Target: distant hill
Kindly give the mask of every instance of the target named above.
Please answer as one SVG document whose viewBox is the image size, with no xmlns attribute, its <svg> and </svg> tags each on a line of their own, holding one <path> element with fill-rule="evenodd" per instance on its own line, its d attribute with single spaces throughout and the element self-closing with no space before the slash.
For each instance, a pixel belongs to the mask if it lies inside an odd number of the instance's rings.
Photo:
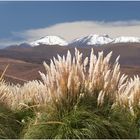
<svg viewBox="0 0 140 140">
<path fill-rule="evenodd" d="M 28 46 L 28 44 L 23 44 L 25 45 L 20 45 L 10 46 L 4 49 L 0 49 L 0 71 L 3 71 L 7 64 L 9 63 L 10 65 L 6 73 L 5 77 L 8 81 L 12 81 L 15 83 L 22 83 L 27 80 L 31 80 L 40 79 L 40 75 L 39 75 L 38 71 L 42 71 L 45 72 L 45 71 L 42 65 L 42 62 L 45 61 L 49 64 L 50 63 L 50 59 L 57 56 L 57 54 L 63 55 L 67 55 L 66 54 L 69 49 L 73 55 L 74 54 L 74 50 L 76 46 L 67 46 L 51 45 L 42 45 L 42 44 L 35 47 Z M 140 43 L 116 43 L 114 44 L 106 44 L 99 47 L 97 47 L 94 45 L 90 45 L 82 47 L 76 47 L 83 53 L 83 57 L 89 56 L 91 51 L 91 48 L 93 48 L 96 55 L 99 51 L 104 51 L 105 55 L 111 51 L 113 51 L 113 56 L 112 54 L 111 62 L 115 62 L 114 61 L 119 54 L 120 56 L 121 71 L 126 73 L 132 76 L 136 74 L 140 75 Z"/>
<path fill-rule="evenodd" d="M 9 47 L 5 49 L 0 50 L 0 57 L 5 57 L 22 60 L 33 63 L 42 63 L 42 61 L 47 61 L 47 63 L 49 63 L 49 59 L 53 57 L 53 56 L 57 56 L 57 54 L 63 55 L 66 54 L 67 50 L 69 50 L 73 53 L 76 46 L 75 47 L 69 46 L 66 47 L 64 46 L 53 45 L 53 47 L 48 45 L 40 45 L 36 47 L 25 47 L 15 46 Z M 133 65 L 140 66 L 140 43 L 118 43 L 116 44 L 109 44 L 103 45 L 99 47 L 96 47 L 93 45 L 82 47 L 78 47 L 78 49 L 82 52 L 84 56 L 89 56 L 90 54 L 91 48 L 94 48 L 95 53 L 97 54 L 98 51 L 104 51 L 105 54 L 110 53 L 108 52 L 113 51 L 113 56 L 111 60 L 113 61 L 119 54 L 120 56 L 120 63 L 123 65 Z"/>
</svg>

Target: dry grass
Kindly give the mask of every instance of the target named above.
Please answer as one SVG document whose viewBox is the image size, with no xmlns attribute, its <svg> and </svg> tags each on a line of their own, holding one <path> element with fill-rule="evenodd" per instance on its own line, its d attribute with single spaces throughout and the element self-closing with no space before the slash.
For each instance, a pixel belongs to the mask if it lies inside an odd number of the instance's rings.
<svg viewBox="0 0 140 140">
<path fill-rule="evenodd" d="M 120 66 L 118 62 L 119 56 L 116 60 L 111 66 L 110 60 L 112 53 L 111 51 L 107 56 L 103 56 L 103 52 L 99 52 L 97 57 L 94 53 L 93 48 L 91 51 L 90 58 L 86 57 L 82 62 L 82 54 L 75 48 L 75 55 L 73 58 L 68 50 L 67 56 L 62 56 L 61 58 L 58 54 L 58 59 L 54 58 L 51 61 L 50 66 L 44 62 L 44 66 L 46 70 L 46 74 L 40 72 L 41 77 L 44 82 L 38 81 L 31 81 L 24 84 L 23 86 L 19 85 L 10 85 L 1 80 L 0 85 L 0 102 L 1 102 L 14 109 L 19 108 L 24 104 L 30 103 L 33 105 L 41 106 L 50 104 L 55 108 L 59 110 L 63 110 L 65 109 L 69 110 L 73 108 L 82 97 L 86 96 L 94 96 L 97 98 L 97 102 L 99 106 L 103 105 L 105 97 L 107 98 L 112 102 L 112 106 L 119 105 L 130 108 L 131 112 L 135 113 L 134 112 L 133 108 L 140 106 L 140 79 L 138 76 L 134 76 L 134 79 L 128 79 L 126 74 L 120 75 Z"/>
<path fill-rule="evenodd" d="M 105 56 L 104 56 L 103 52 L 99 52 L 97 57 L 94 53 L 93 48 L 91 51 L 90 57 L 86 57 L 83 61 L 82 54 L 76 48 L 74 56 L 68 51 L 66 56 L 59 56 L 51 61 L 50 66 L 43 62 L 46 72 L 46 74 L 39 72 L 43 81 L 36 80 L 24 83 L 24 85 L 12 85 L 0 80 L 0 103 L 7 108 L 15 112 L 18 120 L 24 127 L 21 137 L 26 138 L 137 138 L 138 123 L 140 116 L 140 78 L 136 75 L 133 79 L 129 79 L 127 75 L 120 73 L 119 56 L 113 64 L 110 64 L 110 59 L 112 55 L 112 52 Z M 6 68 L 1 77 L 2 78 L 7 68 Z M 134 134 L 129 133 L 132 130 Z M 64 127 L 60 125 L 65 124 Z M 123 113 L 124 119 L 122 116 Z"/>
</svg>

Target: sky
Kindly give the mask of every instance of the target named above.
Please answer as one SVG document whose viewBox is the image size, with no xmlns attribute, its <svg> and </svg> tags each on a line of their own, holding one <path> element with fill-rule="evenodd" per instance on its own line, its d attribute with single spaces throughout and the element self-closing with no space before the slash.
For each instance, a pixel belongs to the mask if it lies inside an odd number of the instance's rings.
<svg viewBox="0 0 140 140">
<path fill-rule="evenodd" d="M 0 47 L 7 46 L 13 44 L 24 42 L 29 42 L 40 38 L 47 35 L 57 35 L 62 37 L 69 41 L 75 38 L 81 37 L 90 34 L 107 34 L 112 37 L 123 36 L 135 36 L 140 37 L 140 1 L 135 2 L 131 1 L 127 2 L 117 1 L 118 2 L 110 1 L 107 2 L 103 1 L 96 2 L 94 1 L 61 1 L 41 1 L 43 2 L 35 1 L 13 1 L 9 2 L 5 1 L 0 1 Z"/>
</svg>

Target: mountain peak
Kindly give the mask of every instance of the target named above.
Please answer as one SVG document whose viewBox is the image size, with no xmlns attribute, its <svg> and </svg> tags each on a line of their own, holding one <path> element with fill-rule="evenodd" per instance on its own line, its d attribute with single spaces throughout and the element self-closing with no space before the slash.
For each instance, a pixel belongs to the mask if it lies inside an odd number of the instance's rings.
<svg viewBox="0 0 140 140">
<path fill-rule="evenodd" d="M 129 42 L 136 43 L 140 43 L 140 38 L 136 37 L 128 36 L 121 36 L 119 37 L 115 39 L 114 39 L 113 43 L 131 43 Z"/>
<path fill-rule="evenodd" d="M 35 46 L 37 46 L 41 44 L 48 45 L 55 45 L 64 46 L 68 45 L 67 41 L 66 41 L 60 37 L 51 35 L 43 37 L 38 40 L 31 42 L 30 45 L 34 47 Z"/>
<path fill-rule="evenodd" d="M 90 35 L 80 38 L 73 40 L 71 44 L 74 45 L 99 45 L 97 46 L 110 43 L 114 40 L 112 39 L 107 35 L 105 34 L 101 35 L 95 34 L 90 34 Z"/>
</svg>

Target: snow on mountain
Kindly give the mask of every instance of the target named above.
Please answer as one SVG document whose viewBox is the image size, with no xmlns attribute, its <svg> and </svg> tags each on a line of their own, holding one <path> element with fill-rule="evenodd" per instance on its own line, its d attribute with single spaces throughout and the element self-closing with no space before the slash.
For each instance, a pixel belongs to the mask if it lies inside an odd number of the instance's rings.
<svg viewBox="0 0 140 140">
<path fill-rule="evenodd" d="M 35 46 L 37 46 L 41 44 L 48 45 L 53 45 L 66 46 L 68 45 L 77 47 L 76 46 L 82 47 L 90 45 L 99 46 L 106 44 L 110 44 L 123 43 L 140 43 L 140 38 L 136 37 L 129 37 L 123 36 L 115 38 L 114 39 L 109 37 L 108 35 L 104 34 L 105 35 L 90 34 L 90 35 L 76 39 L 72 41 L 69 43 L 63 39 L 57 36 L 46 36 L 30 43 L 29 44 L 34 47 Z"/>
<path fill-rule="evenodd" d="M 54 45 L 65 46 L 69 44 L 63 39 L 57 36 L 46 36 L 42 38 L 41 38 L 38 40 L 31 42 L 30 45 L 34 47 L 35 46 L 37 46 L 41 44 L 48 45 Z"/>
<path fill-rule="evenodd" d="M 90 34 L 90 35 L 80 38 L 74 40 L 69 44 L 74 45 L 79 45 L 77 46 L 82 45 L 97 45 L 97 46 L 110 43 L 114 40 L 107 35 L 102 35 Z"/>
<path fill-rule="evenodd" d="M 140 43 L 140 38 L 136 37 L 131 37 L 121 36 L 123 37 L 119 37 L 115 39 L 114 40 L 112 43 Z"/>
</svg>

